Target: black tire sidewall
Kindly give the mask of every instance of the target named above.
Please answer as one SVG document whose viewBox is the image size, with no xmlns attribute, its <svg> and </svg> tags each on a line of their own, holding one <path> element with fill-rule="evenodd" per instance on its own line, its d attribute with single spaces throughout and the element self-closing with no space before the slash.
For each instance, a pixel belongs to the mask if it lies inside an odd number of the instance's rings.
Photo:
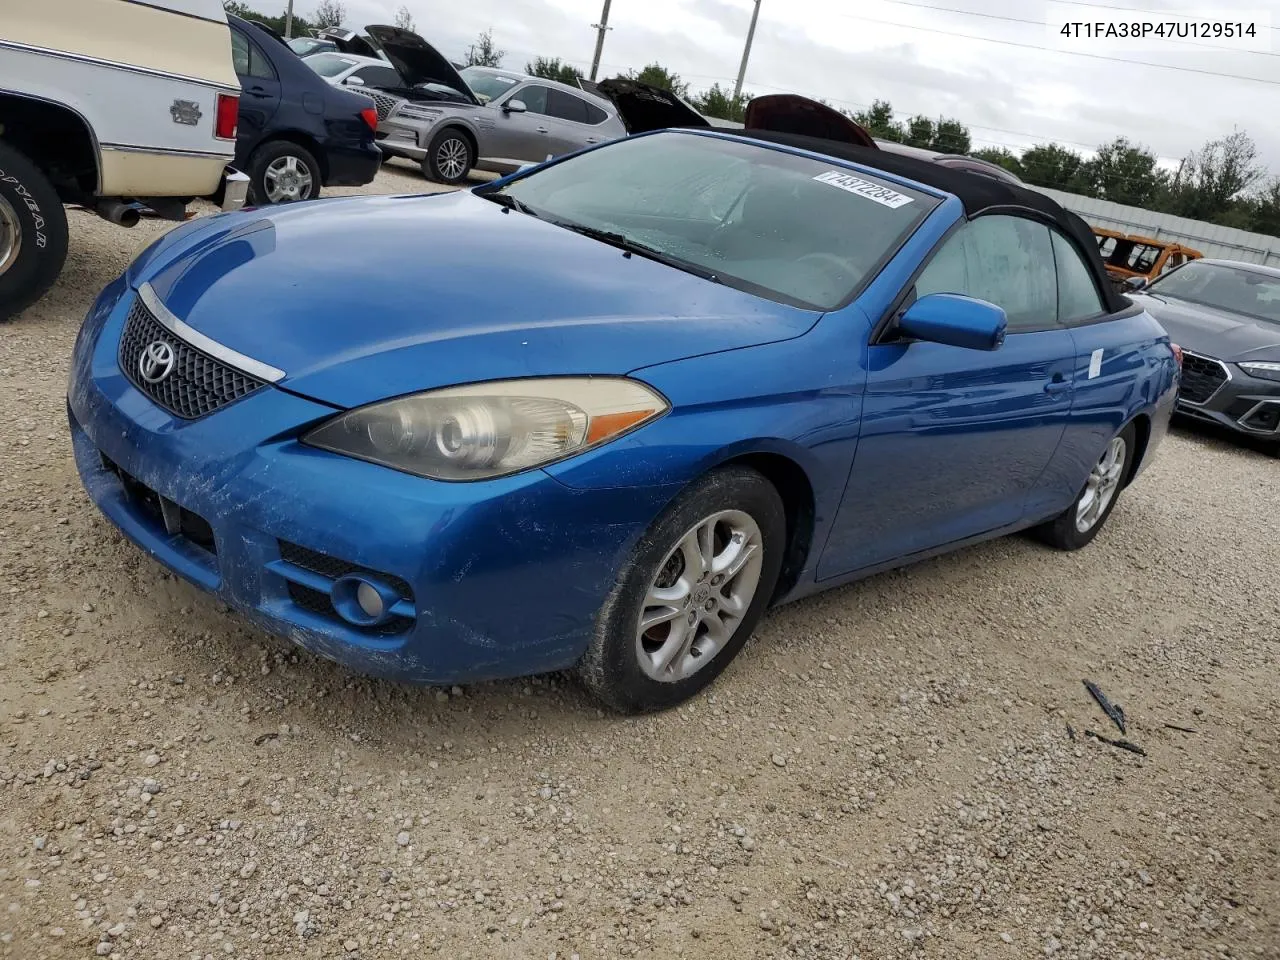
<svg viewBox="0 0 1280 960">
<path fill-rule="evenodd" d="M 286 140 L 274 140 L 260 146 L 253 153 L 249 166 L 251 203 L 257 206 L 266 206 L 279 205 L 270 200 L 266 195 L 265 174 L 269 165 L 280 157 L 291 155 L 296 157 L 305 164 L 312 176 L 313 188 L 311 196 L 305 199 L 310 200 L 318 198 L 322 187 L 322 174 L 318 163 L 313 154 L 302 145 Z"/>
<path fill-rule="evenodd" d="M 1040 531 L 1042 538 L 1051 545 L 1063 550 L 1073 550 L 1082 548 L 1094 540 L 1106 524 L 1122 493 L 1124 479 L 1102 514 L 1089 530 L 1084 532 L 1079 531 L 1076 526 L 1077 509 L 1087 487 L 1083 489 L 1068 509 Z M 1125 440 L 1125 459 L 1122 470 L 1122 478 L 1128 478 L 1136 451 L 1136 431 L 1133 424 L 1129 423 L 1117 435 Z"/>
<path fill-rule="evenodd" d="M 470 172 L 476 161 L 475 152 L 468 137 L 455 126 L 438 132 L 432 137 L 424 163 L 424 171 L 428 178 L 440 183 L 452 186 L 466 182 Z M 444 141 L 450 139 L 460 140 L 466 147 L 468 154 L 467 168 L 458 178 L 448 178 L 439 168 L 436 161 L 437 152 Z"/>
<path fill-rule="evenodd" d="M 681 493 L 652 524 L 633 549 L 632 556 L 599 613 L 591 645 L 577 668 L 584 685 L 612 709 L 629 714 L 666 709 L 684 702 L 714 681 L 734 659 L 771 603 L 786 549 L 787 528 L 784 504 L 775 488 L 760 472 L 744 467 L 729 467 L 712 471 Z M 635 657 L 635 632 L 645 594 L 660 565 L 680 539 L 693 525 L 716 511 L 738 509 L 751 516 L 760 528 L 763 541 L 763 565 L 755 596 L 732 638 L 711 662 L 683 681 L 668 683 L 655 681 L 644 673 Z"/>
<path fill-rule="evenodd" d="M 11 318 L 39 299 L 56 282 L 65 262 L 70 240 L 65 209 L 55 189 L 38 167 L 10 145 L 0 142 L 0 192 L 16 212 L 22 243 L 17 259 L 0 277 L 0 321 Z"/>
</svg>

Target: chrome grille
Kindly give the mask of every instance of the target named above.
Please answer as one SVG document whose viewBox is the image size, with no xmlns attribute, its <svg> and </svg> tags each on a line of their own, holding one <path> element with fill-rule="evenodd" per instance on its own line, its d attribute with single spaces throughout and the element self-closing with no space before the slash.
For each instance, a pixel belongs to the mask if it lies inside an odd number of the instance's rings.
<svg viewBox="0 0 1280 960">
<path fill-rule="evenodd" d="M 401 101 L 401 99 L 377 90 L 365 89 L 358 91 L 373 100 L 376 108 L 378 121 L 385 120 Z"/>
<path fill-rule="evenodd" d="M 138 297 L 131 308 L 119 343 L 118 360 L 121 369 L 133 385 L 161 407 L 183 419 L 197 419 L 249 394 L 264 386 L 265 382 L 227 365 L 190 345 L 159 323 Z M 139 361 L 144 348 L 157 341 L 163 341 L 173 349 L 175 358 L 172 372 L 158 383 L 147 383 L 139 373 Z"/>
<path fill-rule="evenodd" d="M 1225 366 L 1218 360 L 1183 350 L 1183 358 L 1181 384 L 1179 390 L 1179 399 L 1185 402 L 1200 405 L 1206 403 L 1229 380 L 1229 374 Z"/>
</svg>

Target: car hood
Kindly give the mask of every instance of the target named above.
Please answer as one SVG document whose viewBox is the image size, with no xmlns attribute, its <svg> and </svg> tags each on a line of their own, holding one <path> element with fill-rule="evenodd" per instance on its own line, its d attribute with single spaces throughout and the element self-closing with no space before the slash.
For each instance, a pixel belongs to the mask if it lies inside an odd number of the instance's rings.
<svg viewBox="0 0 1280 960">
<path fill-rule="evenodd" d="M 412 31 L 394 26 L 373 24 L 365 26 L 363 35 L 344 28 L 330 28 L 321 32 L 321 36 L 333 41 L 341 52 L 377 57 L 382 56 L 399 72 L 408 88 L 427 83 L 443 84 L 456 90 L 475 103 L 479 102 L 451 62 L 419 35 Z"/>
<path fill-rule="evenodd" d="M 129 283 L 149 282 L 169 311 L 198 332 L 239 353 L 286 371 L 280 387 L 344 408 L 429 388 L 489 379 L 564 374 L 623 374 L 648 365 L 796 337 L 809 330 L 822 314 L 776 303 L 646 259 L 461 191 L 448 194 L 327 199 L 263 210 L 251 209 L 191 223 L 144 253 L 130 270 Z"/>
<path fill-rule="evenodd" d="M 687 127 L 710 128 L 709 121 L 683 100 L 670 91 L 626 77 L 616 77 L 601 81 L 593 92 L 606 98 L 613 103 L 627 131 L 632 135 L 662 129 Z"/>
<path fill-rule="evenodd" d="M 1280 325 L 1239 314 L 1172 298 L 1166 299 L 1154 294 L 1132 293 L 1130 299 L 1144 308 L 1165 328 L 1173 342 L 1192 352 L 1232 362 L 1247 360 L 1280 360 Z"/>
<path fill-rule="evenodd" d="M 809 98 L 793 94 L 774 94 L 755 98 L 748 103 L 744 117 L 744 127 L 748 130 L 762 130 L 814 137 L 878 149 L 878 143 L 861 125 L 833 108 Z"/>
</svg>

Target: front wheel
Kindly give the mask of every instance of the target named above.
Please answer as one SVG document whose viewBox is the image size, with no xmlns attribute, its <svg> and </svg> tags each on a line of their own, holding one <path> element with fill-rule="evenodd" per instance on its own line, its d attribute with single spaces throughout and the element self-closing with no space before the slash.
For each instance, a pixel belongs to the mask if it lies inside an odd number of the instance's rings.
<svg viewBox="0 0 1280 960">
<path fill-rule="evenodd" d="M 56 191 L 38 167 L 23 154 L 5 143 L 0 143 L 0 321 L 9 319 L 40 298 L 57 279 L 65 262 L 69 239 L 66 212 Z"/>
<path fill-rule="evenodd" d="M 1136 431 L 1130 423 L 1109 441 L 1098 461 L 1093 466 L 1083 489 L 1070 507 L 1057 517 L 1034 531 L 1041 540 L 1061 550 L 1074 550 L 1082 548 L 1095 538 L 1105 523 L 1113 509 L 1136 452 Z"/>
<path fill-rule="evenodd" d="M 628 564 L 598 615 L 595 636 L 577 671 L 584 685 L 607 705 L 625 714 L 670 708 L 686 700 L 711 683 L 740 651 L 765 611 L 775 589 L 785 550 L 786 526 L 784 505 L 777 491 L 764 476 L 746 467 L 728 467 L 710 473 L 681 494 L 640 539 Z"/>
<path fill-rule="evenodd" d="M 319 196 L 322 180 L 322 174 L 318 163 L 310 151 L 293 141 L 275 140 L 261 146 L 253 154 L 249 164 L 251 202 L 258 206 L 308 200 Z"/>
<path fill-rule="evenodd" d="M 457 128 L 448 128 L 437 133 L 432 139 L 426 156 L 421 163 L 422 171 L 427 178 L 446 185 L 456 185 L 465 181 L 474 163 L 473 151 L 469 139 Z"/>
</svg>

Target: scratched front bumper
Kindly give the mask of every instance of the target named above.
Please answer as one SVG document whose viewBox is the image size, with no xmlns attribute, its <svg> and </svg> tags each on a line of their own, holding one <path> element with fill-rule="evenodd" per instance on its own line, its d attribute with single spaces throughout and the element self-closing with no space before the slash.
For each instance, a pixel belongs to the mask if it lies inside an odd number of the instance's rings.
<svg viewBox="0 0 1280 960">
<path fill-rule="evenodd" d="M 68 411 L 77 469 L 93 502 L 128 538 L 178 575 L 217 596 L 263 629 L 361 672 L 413 683 L 471 682 L 564 669 L 580 658 L 592 633 L 594 618 L 624 557 L 660 506 L 629 490 L 574 491 L 541 471 L 480 483 L 438 483 L 307 447 L 296 440 L 301 432 L 335 413 L 333 408 L 269 386 L 196 421 L 178 421 L 131 385 L 118 367 L 116 347 L 133 295 L 117 281 L 92 310 L 77 341 L 68 389 Z M 398 634 L 375 635 L 298 603 L 280 569 L 283 542 L 401 580 L 413 587 L 412 625 Z M 121 473 L 208 524 L 212 546 L 166 530 L 162 520 L 144 508 Z"/>
</svg>

